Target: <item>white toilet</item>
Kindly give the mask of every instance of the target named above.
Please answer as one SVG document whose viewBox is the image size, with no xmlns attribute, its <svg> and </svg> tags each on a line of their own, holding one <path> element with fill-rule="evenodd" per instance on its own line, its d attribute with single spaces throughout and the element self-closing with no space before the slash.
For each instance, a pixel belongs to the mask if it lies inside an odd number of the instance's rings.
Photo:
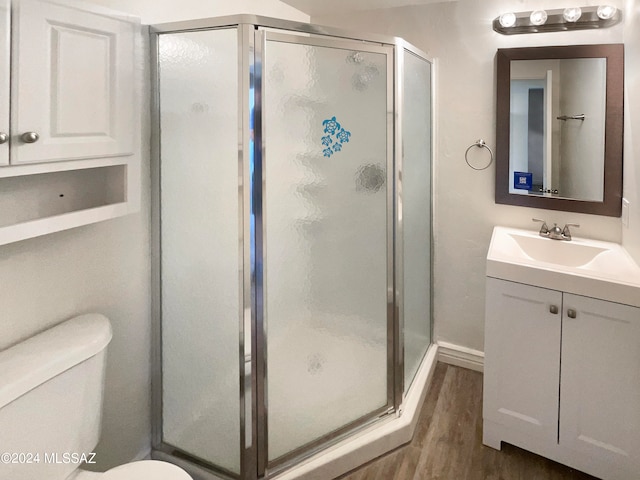
<svg viewBox="0 0 640 480">
<path fill-rule="evenodd" d="M 5 455 L 0 462 L 0 480 L 191 480 L 190 476 L 177 466 L 161 461 L 139 461 L 119 466 L 104 473 L 97 473 L 81 470 L 77 460 L 83 453 L 89 455 L 98 443 L 100 432 L 106 348 L 112 337 L 111 327 L 108 318 L 98 314 L 89 314 L 74 318 L 22 342 L 0 353 L 0 452 Z M 15 463 L 6 454 L 13 454 Z"/>
</svg>

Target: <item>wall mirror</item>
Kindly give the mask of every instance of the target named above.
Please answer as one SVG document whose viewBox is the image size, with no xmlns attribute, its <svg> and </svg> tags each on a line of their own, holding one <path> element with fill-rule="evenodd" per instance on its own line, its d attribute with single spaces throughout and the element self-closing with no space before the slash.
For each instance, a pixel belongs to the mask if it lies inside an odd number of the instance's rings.
<svg viewBox="0 0 640 480">
<path fill-rule="evenodd" d="M 495 197 L 497 203 L 620 217 L 622 192 L 624 50 L 622 44 L 606 44 L 502 49 L 497 50 L 496 184 Z"/>
</svg>

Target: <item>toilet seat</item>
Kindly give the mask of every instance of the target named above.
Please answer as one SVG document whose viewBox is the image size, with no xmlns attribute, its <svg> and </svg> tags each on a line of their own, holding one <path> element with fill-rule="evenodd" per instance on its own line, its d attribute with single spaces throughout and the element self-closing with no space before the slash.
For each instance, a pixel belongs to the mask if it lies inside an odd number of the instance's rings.
<svg viewBox="0 0 640 480">
<path fill-rule="evenodd" d="M 143 480 L 147 479 L 152 480 L 194 480 L 184 470 L 172 464 L 166 462 L 154 460 L 144 460 L 129 463 L 114 468 L 106 472 L 102 476 L 102 480 Z"/>
</svg>

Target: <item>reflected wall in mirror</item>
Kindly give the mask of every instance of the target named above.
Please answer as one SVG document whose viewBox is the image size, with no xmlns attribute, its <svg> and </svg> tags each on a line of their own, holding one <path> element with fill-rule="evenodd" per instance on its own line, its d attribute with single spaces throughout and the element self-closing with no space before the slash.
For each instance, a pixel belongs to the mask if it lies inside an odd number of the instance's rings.
<svg viewBox="0 0 640 480">
<path fill-rule="evenodd" d="M 602 58 L 575 59 L 527 60 L 512 61 L 511 65 L 509 178 L 523 178 L 513 176 L 517 172 L 526 172 L 532 175 L 531 188 L 510 181 L 509 194 L 556 196 L 581 200 L 603 202 L 604 149 L 606 90 L 606 60 Z"/>
<path fill-rule="evenodd" d="M 619 44 L 500 49 L 497 55 L 497 83 L 496 202 L 509 204 L 613 216 L 619 216 L 621 211 L 623 119 L 623 46 Z"/>
</svg>

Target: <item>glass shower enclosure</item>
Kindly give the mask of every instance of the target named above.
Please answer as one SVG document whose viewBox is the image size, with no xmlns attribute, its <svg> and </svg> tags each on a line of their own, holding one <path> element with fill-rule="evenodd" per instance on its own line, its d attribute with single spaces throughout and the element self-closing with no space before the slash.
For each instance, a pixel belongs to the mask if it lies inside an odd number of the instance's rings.
<svg viewBox="0 0 640 480">
<path fill-rule="evenodd" d="M 402 40 L 245 15 L 153 26 L 151 30 L 155 97 L 154 105 L 153 202 L 154 240 L 154 449 L 188 462 L 221 478 L 252 479 L 272 476 L 398 411 L 431 342 L 431 237 L 432 63 L 426 55 Z"/>
</svg>

